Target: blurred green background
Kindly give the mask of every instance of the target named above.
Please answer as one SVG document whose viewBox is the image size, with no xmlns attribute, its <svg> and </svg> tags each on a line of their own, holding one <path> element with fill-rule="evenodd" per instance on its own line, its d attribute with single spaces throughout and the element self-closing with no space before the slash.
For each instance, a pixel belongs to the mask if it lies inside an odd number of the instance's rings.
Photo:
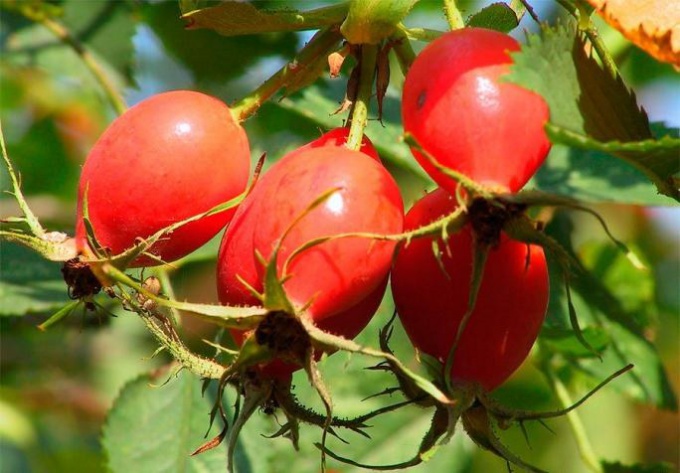
<svg viewBox="0 0 680 473">
<path fill-rule="evenodd" d="M 101 430 L 110 406 L 125 383 L 169 361 L 163 355 L 150 360 L 156 346 L 135 315 L 111 307 L 99 314 L 76 313 L 43 333 L 35 327 L 69 300 L 57 264 L 46 263 L 26 250 L 3 242 L 0 251 L 0 471 L 5 472 L 105 472 L 107 461 L 100 445 Z M 73 233 L 77 178 L 86 154 L 115 113 L 98 84 L 72 49 L 58 40 L 49 30 L 12 10 L 17 3 L 3 0 L 0 12 L 0 116 L 9 154 L 19 173 L 29 204 L 47 228 Z M 226 38 L 207 30 L 187 31 L 183 27 L 177 2 L 68 0 L 51 4 L 60 11 L 59 19 L 101 64 L 129 105 L 160 91 L 183 88 L 208 92 L 230 103 L 242 97 L 288 61 L 310 36 L 307 32 Z M 680 217 L 679 208 L 594 202 L 616 236 L 638 253 L 649 269 L 638 273 L 627 268 L 592 217 L 562 212 L 544 215 L 553 219 L 548 230 L 570 244 L 612 292 L 620 296 L 626 310 L 641 317 L 675 391 L 680 387 L 679 315 Z M 604 389 L 578 411 L 597 456 L 611 461 L 679 463 L 680 425 L 677 413 L 651 405 L 664 402 L 640 402 L 644 395 L 632 396 L 615 389 Z M 299 94 L 267 104 L 246 124 L 254 160 L 266 151 L 270 161 L 319 135 L 324 127 L 341 125 L 343 116 L 329 116 L 343 95 L 344 79 L 322 78 L 313 89 L 331 108 L 314 109 L 309 95 Z M 680 127 L 680 78 L 671 66 L 659 64 L 602 24 L 604 38 L 652 121 Z M 429 422 L 429 412 L 411 408 L 374 420 L 370 440 L 347 433 L 348 445 L 331 440 L 330 447 L 361 462 L 381 464 L 405 460 L 415 453 Z M 279 425 L 269 416 L 258 413 L 243 434 L 244 451 L 254 472 L 318 471 L 318 429 L 303 428 L 299 453 L 284 439 L 267 440 L 259 435 L 275 433 Z M 528 425 L 529 447 L 518 427 L 502 433 L 502 438 L 517 454 L 551 472 L 586 472 L 565 418 L 549 421 L 551 431 L 537 424 Z M 339 354 L 323 362 L 339 416 L 353 416 L 391 401 L 384 399 L 360 400 L 395 383 L 389 376 L 363 370 L 373 361 Z M 402 162 L 409 152 L 392 138 L 399 123 L 398 98 L 403 78 L 395 66 L 387 106 L 386 126 L 371 120 L 367 131 L 404 189 L 406 207 L 433 185 Z M 217 303 L 214 274 L 217 239 L 171 271 L 177 299 Z M 504 403 L 524 409 L 553 409 L 559 407 L 536 362 L 547 348 L 543 345 L 496 395 Z M 481 472 L 506 471 L 504 462 L 477 448 L 460 432 L 432 461 L 412 471 Z M 575 399 L 620 365 L 609 365 L 592 378 L 570 369 L 568 362 L 550 359 Z M 406 24 L 445 30 L 440 2 L 423 0 L 415 7 Z M 201 339 L 211 337 L 213 330 L 185 316 L 182 332 L 192 349 L 209 354 Z M 389 295 L 375 320 L 360 336 L 361 341 L 376 346 L 378 332 L 393 312 Z M 295 379 L 300 399 L 322 409 L 300 372 Z M 554 19 L 558 13 L 552 1 L 531 2 L 542 19 Z M 398 353 L 409 360 L 413 356 L 399 326 L 393 340 Z M 1 196 L 1 218 L 20 214 L 10 195 Z M 565 312 L 563 295 L 556 289 L 551 302 L 549 319 Z M 479 10 L 484 2 L 460 1 L 465 16 Z M 534 32 L 537 26 L 526 19 L 513 34 L 521 40 L 524 28 Z M 577 300 L 587 321 L 597 320 L 596 312 Z M 356 469 L 331 461 L 332 472 L 350 472 Z M 0 174 L 3 190 L 10 188 L 4 168 Z M 284 6 L 284 2 L 259 2 L 267 6 Z M 306 9 L 320 2 L 303 2 Z M 197 447 L 203 438 L 192 439 Z"/>
</svg>

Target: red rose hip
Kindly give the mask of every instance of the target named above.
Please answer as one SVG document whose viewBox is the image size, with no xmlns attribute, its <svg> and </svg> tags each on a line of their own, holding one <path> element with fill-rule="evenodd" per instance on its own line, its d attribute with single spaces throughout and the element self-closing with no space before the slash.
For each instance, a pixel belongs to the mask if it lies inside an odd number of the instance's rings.
<svg viewBox="0 0 680 473">
<path fill-rule="evenodd" d="M 450 375 L 453 380 L 479 383 L 487 390 L 492 390 L 505 381 L 519 366 L 527 356 L 538 334 L 546 312 L 549 295 L 549 279 L 543 248 L 511 240 L 505 234 L 501 234 L 500 244 L 490 249 L 475 307 L 456 350 Z M 473 237 L 470 225 L 465 225 L 460 232 L 449 236 L 447 242 L 430 238 L 415 239 L 399 250 L 393 267 L 391 285 L 396 308 L 406 332 L 415 347 L 445 363 L 462 319 L 467 310 L 473 262 Z M 455 199 L 442 189 L 438 189 L 418 201 L 405 217 L 406 230 L 416 228 L 431 222 L 455 209 Z M 434 243 L 441 258 L 441 267 L 434 253 Z"/>
<path fill-rule="evenodd" d="M 245 132 L 232 116 L 228 107 L 216 98 L 193 91 L 174 91 L 156 95 L 137 104 L 115 120 L 102 135 L 89 154 L 83 168 L 78 191 L 77 242 L 80 251 L 87 251 L 88 245 L 82 214 L 86 192 L 90 220 L 99 243 L 113 254 L 117 254 L 133 246 L 137 238 L 147 238 L 165 227 L 206 211 L 241 194 L 247 185 L 250 164 L 249 145 Z M 187 224 L 165 236 L 150 248 L 149 252 L 162 261 L 173 261 L 195 250 L 206 242 L 228 223 L 235 210 L 231 209 Z M 156 259 L 142 255 L 133 262 L 133 266 L 159 264 Z"/>
<path fill-rule="evenodd" d="M 549 117 L 549 109 L 544 100 L 537 94 L 501 79 L 509 70 L 512 60 L 510 53 L 519 50 L 519 44 L 511 37 L 495 31 L 478 28 L 465 28 L 446 33 L 428 45 L 414 61 L 405 79 L 402 101 L 402 114 L 404 129 L 442 166 L 460 172 L 475 181 L 499 191 L 517 191 L 530 179 L 544 160 L 551 147 L 543 128 Z M 458 183 L 447 176 L 414 148 L 413 154 L 421 165 L 440 186 L 454 193 Z"/>
</svg>

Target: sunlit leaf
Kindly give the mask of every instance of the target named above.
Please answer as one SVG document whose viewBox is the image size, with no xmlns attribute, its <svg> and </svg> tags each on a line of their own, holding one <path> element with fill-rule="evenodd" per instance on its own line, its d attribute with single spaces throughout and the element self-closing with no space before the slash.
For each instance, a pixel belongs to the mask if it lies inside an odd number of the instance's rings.
<svg viewBox="0 0 680 473">
<path fill-rule="evenodd" d="M 165 372 L 157 375 L 145 375 L 127 384 L 122 390 L 109 413 L 103 432 L 102 442 L 107 456 L 109 470 L 114 473 L 128 473 L 132 471 L 154 471 L 191 473 L 224 470 L 226 463 L 226 446 L 222 445 L 192 458 L 189 454 L 205 441 L 204 437 L 209 425 L 209 413 L 212 406 L 210 398 L 202 396 L 200 379 L 185 371 L 175 377 Z M 216 421 L 207 438 L 215 436 L 221 428 Z"/>
<path fill-rule="evenodd" d="M 659 191 L 678 200 L 677 185 L 673 183 L 672 176 L 677 170 L 677 142 L 668 138 L 662 143 L 652 144 L 654 139 L 646 113 L 637 104 L 636 98 L 619 77 L 613 77 L 599 65 L 595 59 L 585 53 L 583 40 L 577 33 L 574 25 L 552 27 L 544 27 L 540 35 L 532 35 L 519 53 L 512 54 L 515 62 L 507 79 L 541 94 L 546 100 L 550 108 L 551 129 L 556 132 L 550 136 L 557 141 L 591 151 L 606 151 L 635 166 L 652 180 Z M 573 167 L 567 172 L 580 172 L 583 167 Z M 621 143 L 642 142 L 636 145 L 621 145 Z M 618 181 L 619 186 L 627 182 Z"/>
<path fill-rule="evenodd" d="M 472 27 L 480 27 L 492 29 L 502 32 L 508 33 L 519 25 L 519 20 L 516 13 L 506 3 L 498 2 L 490 5 L 484 8 L 477 13 L 473 15 L 466 21 L 466 25 Z"/>
</svg>

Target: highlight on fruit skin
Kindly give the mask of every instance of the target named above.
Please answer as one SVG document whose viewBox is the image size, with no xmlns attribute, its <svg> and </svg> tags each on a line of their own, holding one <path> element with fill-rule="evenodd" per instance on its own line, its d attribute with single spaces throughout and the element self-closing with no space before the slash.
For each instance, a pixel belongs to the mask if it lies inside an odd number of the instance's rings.
<svg viewBox="0 0 680 473">
<path fill-rule="evenodd" d="M 244 193 L 249 178 L 250 162 L 249 142 L 244 130 L 233 117 L 228 106 L 216 98 L 194 91 L 178 90 L 155 95 L 135 105 L 111 123 L 90 151 L 83 167 L 79 184 L 76 235 L 79 252 L 90 252 L 83 217 L 83 206 L 87 196 L 88 214 L 98 243 L 111 254 L 118 254 L 133 246 L 139 238 L 147 238 L 170 225 L 207 211 Z M 147 266 L 176 260 L 196 250 L 226 226 L 235 212 L 234 208 L 186 224 L 164 236 L 148 250 L 154 257 L 143 255 L 134 260 L 131 266 Z"/>
<path fill-rule="evenodd" d="M 511 53 L 518 51 L 521 47 L 512 37 L 496 31 L 479 28 L 464 28 L 446 33 L 427 45 L 414 61 L 406 75 L 402 98 L 402 116 L 404 128 L 439 165 L 461 173 L 481 184 L 501 192 L 515 192 L 522 188 L 544 161 L 551 148 L 544 127 L 549 118 L 549 109 L 542 97 L 533 92 L 503 80 L 503 76 L 509 72 L 512 61 Z M 457 190 L 457 182 L 439 169 L 417 149 L 412 149 L 413 154 L 425 171 L 442 187 L 453 193 Z"/>
<path fill-rule="evenodd" d="M 288 261 L 284 274 L 284 263 L 303 245 L 316 238 L 355 232 L 386 234 L 401 232 L 403 224 L 403 205 L 397 184 L 380 163 L 366 154 L 335 145 L 295 149 L 275 164 L 260 179 L 240 207 L 224 234 L 218 258 L 217 277 L 219 302 L 228 305 L 262 304 L 249 288 L 262 293 L 265 275 L 263 263 L 273 257 L 273 250 L 285 234 L 278 251 L 277 265 L 279 278 L 284 278 L 283 288 L 301 317 L 309 317 L 318 328 L 346 338 L 354 338 L 368 323 L 380 304 L 385 290 L 395 243 L 360 237 L 335 238 L 305 250 Z M 277 377 L 286 377 L 300 366 L 280 364 L 280 360 L 266 368 L 264 372 Z M 320 196 L 332 189 L 338 189 L 319 205 L 310 207 Z M 234 338 L 240 344 L 247 334 L 234 332 Z"/>
<path fill-rule="evenodd" d="M 549 297 L 549 280 L 545 255 L 541 247 L 512 240 L 501 232 L 500 244 L 490 249 L 475 306 L 455 352 L 450 375 L 453 381 L 478 383 L 489 392 L 500 385 L 517 369 L 527 356 L 537 337 L 545 316 Z M 449 235 L 447 242 L 429 237 L 416 239 L 398 249 L 391 275 L 391 286 L 397 312 L 406 332 L 415 348 L 445 363 L 453 344 L 462 319 L 468 309 L 473 260 L 473 232 L 467 223 L 460 232 Z M 457 201 L 447 192 L 440 188 L 417 201 L 405 217 L 405 230 L 417 228 L 455 210 Z"/>
</svg>

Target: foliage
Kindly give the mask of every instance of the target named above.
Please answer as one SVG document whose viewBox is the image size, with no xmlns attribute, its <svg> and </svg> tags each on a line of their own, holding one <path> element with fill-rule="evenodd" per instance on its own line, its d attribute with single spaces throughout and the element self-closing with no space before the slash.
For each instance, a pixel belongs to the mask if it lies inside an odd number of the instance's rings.
<svg viewBox="0 0 680 473">
<path fill-rule="evenodd" d="M 3 191 L 0 236 L 0 332 L 2 336 L 0 407 L 0 456 L 10 471 L 219 471 L 228 464 L 239 472 L 320 471 L 358 471 L 361 465 L 411 467 L 413 471 L 502 471 L 506 460 L 521 468 L 554 471 L 635 472 L 670 471 L 677 456 L 677 343 L 677 241 L 663 233 L 664 223 L 676 232 L 680 141 L 676 123 L 658 122 L 670 117 L 646 112 L 638 98 L 654 79 L 680 86 L 672 66 L 654 61 L 630 43 L 611 39 L 611 29 L 594 18 L 596 12 L 660 60 L 678 63 L 663 14 L 636 26 L 621 2 L 588 1 L 560 0 L 534 11 L 540 2 L 510 2 L 384 0 L 339 2 L 83 1 L 6 1 L 0 4 L 0 103 Z M 243 376 L 246 367 L 272 355 L 254 336 L 237 352 L 226 328 L 257 328 L 274 312 L 295 311 L 276 268 L 278 245 L 264 270 L 263 307 L 223 307 L 217 303 L 214 274 L 220 236 L 174 264 L 140 270 L 125 269 L 126 263 L 172 233 L 183 221 L 128 249 L 123 257 L 98 256 L 87 261 L 95 278 L 110 288 L 82 298 L 64 284 L 62 264 L 74 251 L 60 231 L 74 234 L 78 177 L 83 160 L 106 125 L 135 100 L 180 85 L 226 100 L 248 134 L 254 163 L 265 152 L 264 173 L 281 156 L 333 128 L 348 125 L 350 146 L 366 133 L 399 185 L 407 207 L 435 186 L 408 148 L 423 149 L 403 132 L 400 101 L 404 74 L 422 44 L 443 34 L 444 17 L 452 29 L 465 25 L 509 32 L 524 44 L 503 79 L 539 93 L 551 108 L 546 131 L 553 147 L 546 161 L 522 192 L 515 195 L 494 194 L 463 178 L 458 182 L 468 191 L 509 214 L 503 228 L 511 237 L 545 247 L 550 269 L 550 306 L 541 333 L 527 363 L 494 393 L 452 389 L 438 361 L 414 351 L 398 320 L 389 291 L 368 327 L 353 341 L 325 333 L 304 320 L 299 325 L 313 346 L 338 353 L 316 360 L 307 352 L 289 387 L 267 379 L 259 383 Z M 455 211 L 440 221 L 403 234 L 369 236 L 401 241 L 459 231 L 468 214 Z M 672 417 L 657 450 L 649 446 L 667 415 Z M 340 57 L 339 77 L 329 77 L 328 56 Z M 309 213 L 332 196 L 331 188 L 302 213 Z M 654 220 L 651 207 L 666 206 L 669 217 Z M 583 395 L 589 401 L 573 411 L 567 408 Z M 557 410 L 567 418 L 535 413 Z M 470 437 L 455 428 L 459 419 Z M 544 421 L 557 435 L 545 435 Z M 306 243 L 312 249 L 329 239 Z"/>
</svg>

